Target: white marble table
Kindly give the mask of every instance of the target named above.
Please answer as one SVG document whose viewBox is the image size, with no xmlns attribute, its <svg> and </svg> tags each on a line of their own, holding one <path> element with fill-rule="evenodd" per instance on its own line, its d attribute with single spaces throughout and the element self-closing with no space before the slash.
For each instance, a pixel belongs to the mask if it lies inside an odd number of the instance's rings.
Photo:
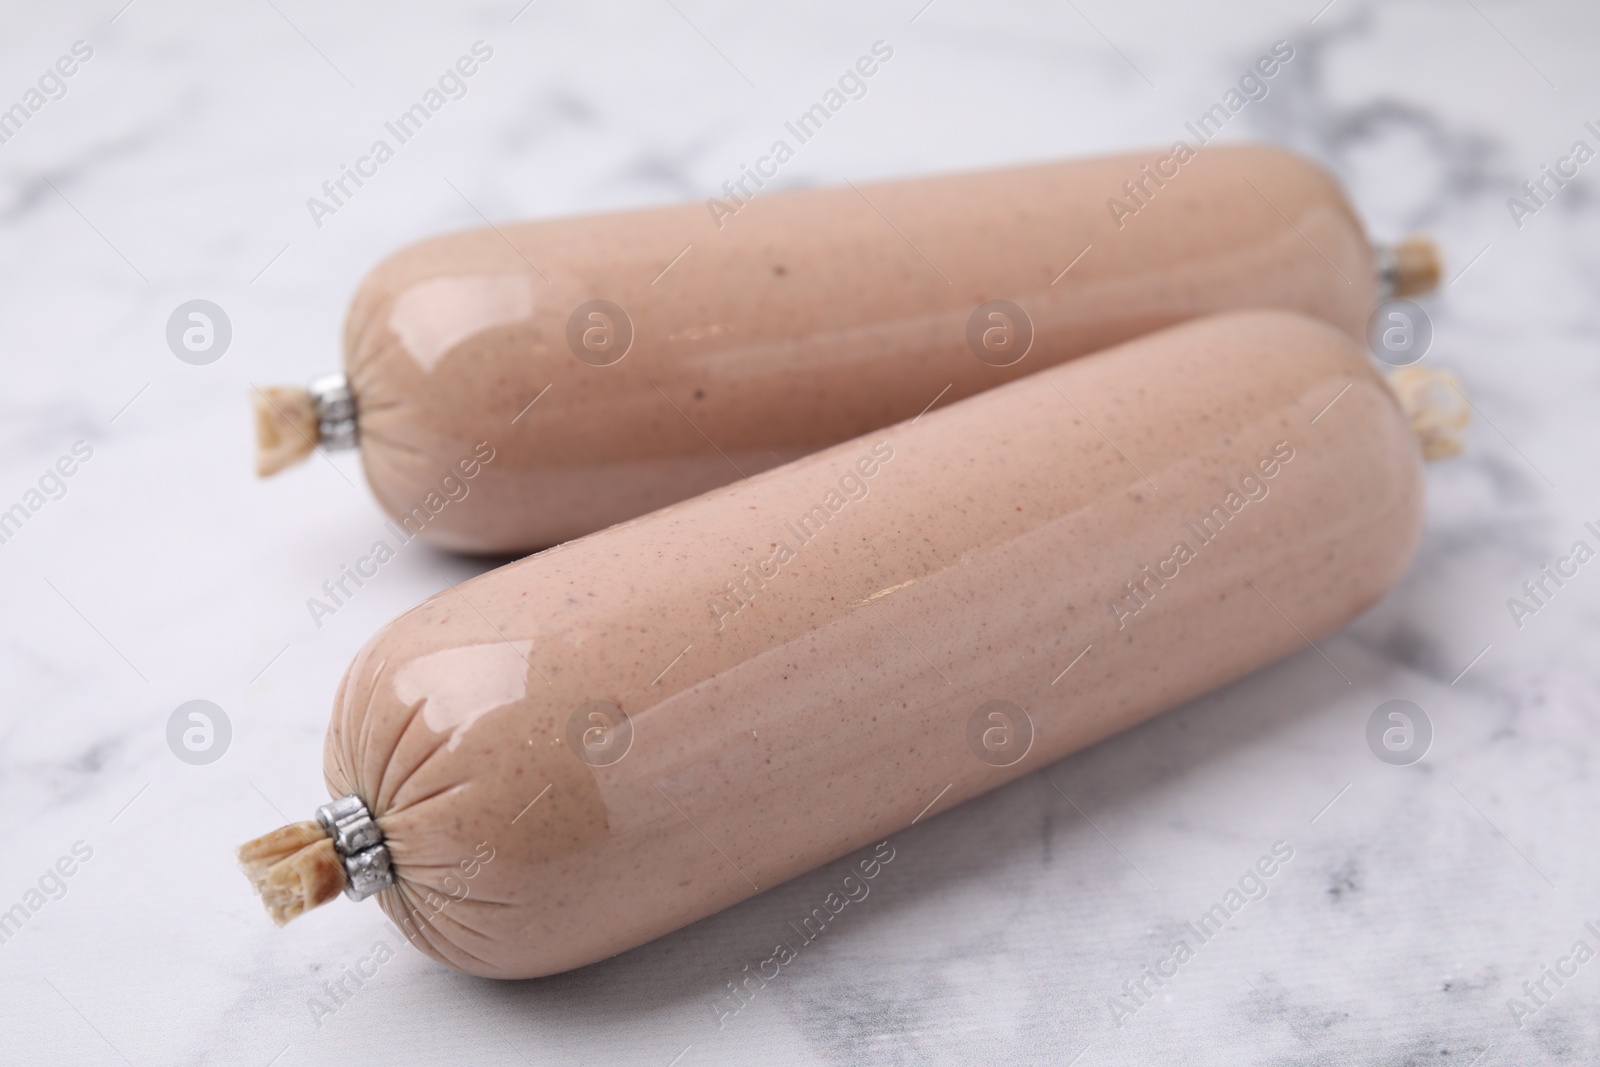
<svg viewBox="0 0 1600 1067">
<path fill-rule="evenodd" d="M 0 1062 L 22 1064 L 669 1063 L 1520 1064 L 1600 1061 L 1600 963 L 1587 962 L 1521 1021 L 1507 1004 L 1600 928 L 1599 747 L 1600 569 L 1585 568 L 1518 629 L 1505 602 L 1598 520 L 1600 215 L 1588 169 L 1532 216 L 1514 220 L 1506 199 L 1600 120 L 1592 4 L 1487 0 L 1228 2 L 823 2 L 778 9 L 705 0 L 340 4 L 111 1 L 6 7 L 0 39 L 0 107 L 16 102 L 80 40 L 93 51 L 0 149 L 1 509 L 23 500 L 60 458 L 93 449 L 1 548 L 0 907 L 30 913 L 0 948 Z M 1276 39 L 1293 43 L 1295 59 L 1225 133 L 1294 145 L 1335 169 L 1379 237 L 1428 228 L 1448 253 L 1450 284 L 1426 302 L 1438 331 L 1432 360 L 1461 374 L 1480 410 L 1464 457 L 1429 469 L 1429 524 L 1416 566 L 1391 597 L 1322 647 L 1350 684 L 1311 650 L 895 838 L 896 857 L 870 895 L 737 1015 L 718 1021 L 714 998 L 840 875 L 827 867 L 624 957 L 549 981 L 498 983 L 454 976 L 405 948 L 332 1011 L 315 1011 L 324 983 L 392 937 L 374 906 L 331 906 L 282 932 L 270 926 L 230 858 L 233 845 L 321 798 L 320 745 L 333 685 L 364 637 L 404 608 L 483 565 L 415 550 L 318 631 L 303 602 L 382 522 L 350 453 L 262 484 L 249 475 L 248 382 L 304 379 L 333 365 L 344 303 L 363 271 L 396 244 L 434 231 L 503 219 L 707 197 L 878 39 L 895 47 L 894 63 L 780 175 L 788 186 L 956 169 L 1169 142 Z M 467 91 L 318 227 L 305 200 L 478 39 L 494 48 Z M 1278 840 L 1294 851 L 1254 901 L 1129 1017 L 1115 1018 L 1109 1002 Z M 1407 768 L 1380 763 L 1363 737 L 1368 715 L 1390 698 L 1417 702 L 1436 730 L 1427 758 Z M 170 312 L 192 298 L 224 307 L 234 331 L 224 358 L 200 367 L 175 360 L 163 336 Z M 221 761 L 191 767 L 168 750 L 168 716 L 194 698 L 225 709 L 233 737 Z"/>
</svg>

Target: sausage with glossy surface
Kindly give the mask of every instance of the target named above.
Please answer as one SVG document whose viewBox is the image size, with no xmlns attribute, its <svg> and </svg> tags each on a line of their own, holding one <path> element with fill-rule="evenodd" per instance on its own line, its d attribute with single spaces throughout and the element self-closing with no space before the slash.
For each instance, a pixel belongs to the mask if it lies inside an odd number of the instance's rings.
<svg viewBox="0 0 1600 1067">
<path fill-rule="evenodd" d="M 1064 361 L 1197 316 L 1236 308 L 1269 307 L 1300 311 L 1359 336 L 1377 293 L 1373 250 L 1335 179 L 1308 159 L 1267 146 L 1210 146 L 1180 164 L 1166 151 L 754 197 L 719 226 L 699 203 L 535 222 L 444 235 L 404 249 L 375 268 L 354 299 L 345 332 L 345 363 L 367 477 L 386 512 L 428 541 L 452 550 L 508 553 L 540 549 L 753 474 L 838 442 Z M 495 456 L 479 469 L 473 449 L 484 440 Z M 1159 187 L 1144 174 L 1147 166 L 1169 175 Z M 305 441 L 297 427 L 278 437 Z"/>
<path fill-rule="evenodd" d="M 329 791 L 360 796 L 381 827 L 399 884 L 380 893 L 382 907 L 425 952 L 462 971 L 499 978 L 543 975 L 586 964 L 660 936 L 908 825 L 944 789 L 939 808 L 961 802 L 1268 663 L 1343 625 L 1384 594 L 1403 574 L 1420 536 L 1423 497 L 1419 449 L 1390 390 L 1354 342 L 1329 326 L 1286 313 L 1252 312 L 1203 319 L 1041 373 L 496 570 L 434 597 L 383 628 L 356 656 L 337 694 L 324 757 Z"/>
</svg>

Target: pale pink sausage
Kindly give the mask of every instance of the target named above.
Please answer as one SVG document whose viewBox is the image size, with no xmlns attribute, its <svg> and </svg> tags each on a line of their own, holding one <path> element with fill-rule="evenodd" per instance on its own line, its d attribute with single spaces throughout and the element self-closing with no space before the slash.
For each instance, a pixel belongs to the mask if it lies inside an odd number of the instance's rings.
<svg viewBox="0 0 1600 1067">
<path fill-rule="evenodd" d="M 915 415 L 939 396 L 942 404 L 1197 315 L 1252 306 L 1297 310 L 1357 335 L 1375 300 L 1373 251 L 1337 183 L 1316 164 L 1284 150 L 1262 146 L 1215 146 L 1178 165 L 1169 150 L 968 174 L 757 196 L 719 227 L 702 203 L 509 225 L 445 235 L 407 248 L 380 264 L 357 293 L 346 325 L 345 352 L 367 476 L 386 511 L 430 542 L 462 552 L 514 552 L 545 548 Z M 1025 318 L 988 306 L 1002 299 L 1021 309 Z M 625 312 L 583 309 L 600 299 Z"/>
<path fill-rule="evenodd" d="M 1354 618 L 1398 581 L 1419 541 L 1423 499 L 1420 452 L 1390 391 L 1351 338 L 1324 324 L 1279 311 L 1208 317 L 1057 367 L 496 570 L 425 602 L 378 632 L 353 661 L 337 696 L 324 759 L 330 792 L 363 797 L 384 831 L 400 884 L 381 893 L 382 906 L 426 952 L 460 970 L 497 978 L 544 975 L 589 963 L 655 938 L 906 826 L 948 785 L 939 808 L 964 801 L 1298 649 Z M 633 737 L 624 750 L 616 708 L 626 713 Z"/>
</svg>

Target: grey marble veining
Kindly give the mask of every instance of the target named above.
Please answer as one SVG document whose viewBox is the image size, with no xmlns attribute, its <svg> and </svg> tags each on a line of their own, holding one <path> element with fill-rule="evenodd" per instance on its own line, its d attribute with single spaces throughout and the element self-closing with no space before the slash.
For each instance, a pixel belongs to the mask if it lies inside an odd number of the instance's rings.
<svg viewBox="0 0 1600 1067">
<path fill-rule="evenodd" d="M 8 106 L 78 39 L 95 53 L 0 152 L 0 507 L 9 507 L 79 440 L 94 454 L 0 551 L 0 659 L 8 685 L 0 725 L 0 910 L 47 885 L 22 931 L 0 945 L 0 1061 L 157 1064 L 488 1063 L 800 1063 L 1589 1064 L 1600 1060 L 1600 961 L 1534 999 L 1525 989 L 1584 942 L 1600 951 L 1600 875 L 1591 814 L 1600 798 L 1599 567 L 1585 567 L 1519 627 L 1506 603 L 1600 519 L 1596 487 L 1600 242 L 1592 163 L 1518 227 L 1506 200 L 1600 121 L 1599 11 L 1578 3 L 1324 1 L 814 4 L 792 9 L 693 2 L 250 5 L 115 1 L 6 10 L 0 42 L 0 106 Z M 375 907 L 342 903 L 275 930 L 230 860 L 236 843 L 321 802 L 320 745 L 333 686 L 356 649 L 383 621 L 482 566 L 417 548 L 317 629 L 303 603 L 383 522 L 348 453 L 260 484 L 249 473 L 248 383 L 303 380 L 333 365 L 344 305 L 362 271 L 398 244 L 440 230 L 495 220 L 709 197 L 767 144 L 774 129 L 877 38 L 894 43 L 895 63 L 781 174 L 786 187 L 993 165 L 1169 142 L 1276 39 L 1296 56 L 1225 133 L 1284 142 L 1332 167 L 1379 238 L 1428 229 L 1447 251 L 1447 285 L 1423 301 L 1437 329 L 1431 361 L 1460 375 L 1478 408 L 1464 457 L 1429 468 L 1428 528 L 1415 567 L 1391 596 L 1337 636 L 1198 701 L 901 834 L 873 889 L 735 1014 L 726 990 L 843 877 L 836 863 L 624 956 L 547 981 L 498 984 L 449 974 L 400 944 Z M 319 229 L 304 203 L 448 62 L 480 38 L 497 50 L 469 92 Z M 163 342 L 167 315 L 194 297 L 217 301 L 234 322 L 233 348 L 209 367 L 180 364 Z M 1422 706 L 1436 731 L 1426 759 L 1406 768 L 1378 761 L 1363 736 L 1372 709 L 1393 698 Z M 225 708 L 234 739 L 219 763 L 189 767 L 167 749 L 167 716 L 193 698 Z M 1222 932 L 1201 941 L 1192 924 L 1278 842 L 1293 852 Z M 1129 1013 L 1111 1007 L 1182 939 L 1193 951 Z M 323 984 L 379 955 L 376 975 L 336 1004 Z"/>
</svg>

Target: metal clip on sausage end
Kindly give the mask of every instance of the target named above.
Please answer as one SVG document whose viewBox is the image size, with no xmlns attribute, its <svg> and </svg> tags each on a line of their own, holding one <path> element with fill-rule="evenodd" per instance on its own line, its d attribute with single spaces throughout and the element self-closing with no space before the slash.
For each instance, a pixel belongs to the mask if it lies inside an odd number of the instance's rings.
<svg viewBox="0 0 1600 1067">
<path fill-rule="evenodd" d="M 261 478 L 269 477 L 307 458 L 319 444 L 326 449 L 354 448 L 358 442 L 357 403 L 346 376 L 341 373 L 317 378 L 306 388 L 275 386 L 255 387 L 252 392 L 257 442 L 256 472 Z"/>
<path fill-rule="evenodd" d="M 308 387 L 318 425 L 318 443 L 327 450 L 354 448 L 358 443 L 356 402 L 345 374 L 331 374 L 313 380 Z"/>
<path fill-rule="evenodd" d="M 316 819 L 332 839 L 347 876 L 346 896 L 353 900 L 362 900 L 394 884 L 394 876 L 389 853 L 381 829 L 372 817 L 360 797 L 350 794 L 316 809 Z"/>
</svg>

